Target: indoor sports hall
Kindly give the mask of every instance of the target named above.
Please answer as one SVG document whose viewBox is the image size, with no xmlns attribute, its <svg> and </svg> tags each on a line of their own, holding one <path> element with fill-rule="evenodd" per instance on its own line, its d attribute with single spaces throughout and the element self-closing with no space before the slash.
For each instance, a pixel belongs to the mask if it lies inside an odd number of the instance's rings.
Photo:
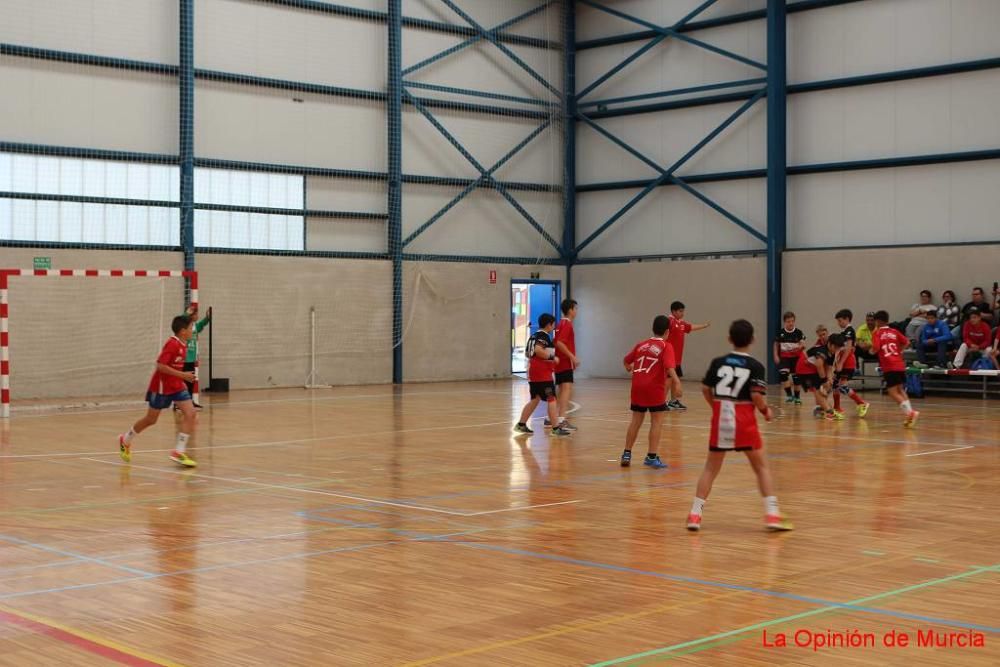
<svg viewBox="0 0 1000 667">
<path fill-rule="evenodd" d="M 390 666 L 830 665 L 931 667 L 1000 665 L 1000 126 L 1000 0 L 0 0 L 0 666 Z"/>
</svg>

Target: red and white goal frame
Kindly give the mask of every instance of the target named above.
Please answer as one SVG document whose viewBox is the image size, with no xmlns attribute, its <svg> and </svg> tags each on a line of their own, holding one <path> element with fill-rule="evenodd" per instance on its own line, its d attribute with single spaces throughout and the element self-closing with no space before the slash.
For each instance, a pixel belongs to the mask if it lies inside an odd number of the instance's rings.
<svg viewBox="0 0 1000 667">
<path fill-rule="evenodd" d="M 0 269 L 0 418 L 7 420 L 10 416 L 10 356 L 9 347 L 10 341 L 8 325 L 9 315 L 8 290 L 10 277 L 75 277 L 98 278 L 153 278 L 176 277 L 189 278 L 190 298 L 191 305 L 197 307 L 198 303 L 198 275 L 195 271 L 122 269 Z M 196 366 L 196 378 L 194 386 L 195 400 L 197 401 L 199 389 Z"/>
</svg>

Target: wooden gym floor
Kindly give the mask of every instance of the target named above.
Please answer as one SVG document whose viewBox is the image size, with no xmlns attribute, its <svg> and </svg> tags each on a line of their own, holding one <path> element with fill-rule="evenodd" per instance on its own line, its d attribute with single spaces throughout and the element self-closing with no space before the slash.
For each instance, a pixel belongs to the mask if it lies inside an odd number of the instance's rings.
<svg viewBox="0 0 1000 667">
<path fill-rule="evenodd" d="M 556 441 L 543 434 L 515 439 L 509 429 L 527 394 L 521 381 L 247 392 L 209 398 L 192 451 L 200 465 L 193 473 L 177 469 L 165 458 L 175 432 L 170 416 L 138 439 L 131 466 L 118 461 L 116 435 L 141 413 L 141 408 L 49 415 L 23 415 L 4 424 L 0 464 L 0 665 L 553 665 L 674 663 L 708 665 L 1000 665 L 1000 418 L 1000 403 L 938 398 L 918 402 L 923 415 L 918 431 L 903 430 L 898 409 L 878 397 L 867 421 L 815 422 L 807 406 L 787 410 L 764 430 L 782 506 L 797 531 L 772 535 L 761 530 L 762 506 L 749 467 L 740 455 L 730 455 L 706 509 L 703 533 L 687 534 L 683 525 L 706 450 L 707 408 L 689 383 L 687 413 L 668 415 L 662 446 L 669 471 L 643 468 L 644 430 L 631 470 L 617 466 L 628 412 L 624 381 L 586 380 L 577 383 L 577 435 Z M 855 632 L 874 635 L 877 647 L 796 648 L 808 633 Z M 986 642 L 982 647 L 918 648 L 917 631 L 928 631 Z M 886 638 L 908 633 L 910 647 L 885 647 Z"/>
</svg>

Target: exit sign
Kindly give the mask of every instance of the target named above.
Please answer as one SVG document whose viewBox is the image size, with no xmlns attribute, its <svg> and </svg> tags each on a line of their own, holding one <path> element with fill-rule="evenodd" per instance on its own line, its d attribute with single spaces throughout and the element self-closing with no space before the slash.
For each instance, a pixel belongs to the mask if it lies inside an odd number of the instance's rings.
<svg viewBox="0 0 1000 667">
<path fill-rule="evenodd" d="M 44 269 L 46 270 L 51 269 L 51 257 L 34 257 L 34 270 L 40 270 Z"/>
</svg>

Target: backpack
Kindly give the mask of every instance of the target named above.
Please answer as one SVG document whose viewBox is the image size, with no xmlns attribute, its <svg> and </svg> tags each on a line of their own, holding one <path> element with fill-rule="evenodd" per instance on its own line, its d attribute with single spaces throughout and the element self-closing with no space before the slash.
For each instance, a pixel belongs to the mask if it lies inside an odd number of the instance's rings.
<svg viewBox="0 0 1000 667">
<path fill-rule="evenodd" d="M 922 398 L 924 394 L 921 375 L 917 374 L 907 374 L 905 388 L 908 395 L 915 398 Z"/>
<path fill-rule="evenodd" d="M 984 355 L 972 362 L 969 370 L 974 371 L 995 370 L 992 362 L 990 358 Z"/>
</svg>

